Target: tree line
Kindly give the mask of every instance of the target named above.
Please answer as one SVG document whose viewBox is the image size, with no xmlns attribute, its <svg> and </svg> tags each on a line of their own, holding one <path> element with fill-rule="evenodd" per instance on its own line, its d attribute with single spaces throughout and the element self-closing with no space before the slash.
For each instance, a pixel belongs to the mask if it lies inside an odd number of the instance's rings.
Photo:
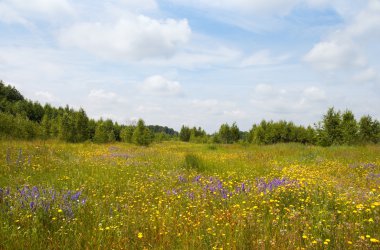
<svg viewBox="0 0 380 250">
<path fill-rule="evenodd" d="M 108 119 L 93 120 L 89 118 L 83 109 L 75 110 L 68 106 L 55 108 L 49 104 L 44 105 L 25 99 L 17 89 L 0 81 L 0 138 L 38 139 L 57 139 L 72 143 L 88 141 L 103 143 L 119 141 L 141 145 L 148 145 L 153 142 L 159 142 L 169 140 L 179 140 L 184 142 L 205 143 L 219 143 L 228 144 L 241 142 L 267 145 L 270 144 L 291 142 L 322 146 L 341 145 L 376 144 L 380 142 L 380 122 L 369 115 L 362 116 L 358 121 L 350 110 L 338 111 L 330 107 L 321 120 L 313 126 L 304 126 L 296 125 L 292 122 L 282 121 L 268 121 L 264 120 L 257 124 L 253 125 L 249 131 L 241 131 L 235 122 L 230 125 L 226 123 L 221 125 L 218 131 L 213 134 L 208 134 L 200 127 L 194 127 L 182 126 L 179 133 L 172 128 L 156 125 L 146 125 L 142 118 L 135 124 L 123 125 Z"/>
<path fill-rule="evenodd" d="M 158 141 L 169 140 L 177 136 L 176 132 L 170 128 L 157 125 L 146 126 L 143 120 L 140 119 L 136 124 L 128 125 L 121 125 L 109 119 L 105 120 L 101 119 L 97 121 L 89 118 L 83 109 L 75 110 L 68 106 L 55 108 L 49 104 L 42 105 L 36 102 L 25 99 L 21 93 L 14 87 L 6 85 L 0 80 L 0 138 L 30 139 L 59 139 L 67 142 L 78 143 L 76 142 L 92 141 L 98 143 L 104 143 L 118 141 L 133 143 L 140 145 L 148 145 L 154 141 Z"/>
</svg>

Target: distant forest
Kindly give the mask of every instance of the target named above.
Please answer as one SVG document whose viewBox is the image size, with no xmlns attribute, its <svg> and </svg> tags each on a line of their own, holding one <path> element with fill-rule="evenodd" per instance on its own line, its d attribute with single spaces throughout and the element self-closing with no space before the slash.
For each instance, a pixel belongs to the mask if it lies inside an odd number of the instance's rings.
<svg viewBox="0 0 380 250">
<path fill-rule="evenodd" d="M 69 107 L 54 107 L 49 104 L 44 105 L 27 99 L 15 88 L 0 81 L 0 139 L 24 139 L 28 140 L 37 139 L 57 139 L 68 142 L 75 143 L 89 141 L 97 143 L 105 143 L 119 141 L 141 145 L 148 145 L 153 142 L 159 142 L 171 140 L 178 140 L 186 142 L 203 143 L 245 143 L 264 144 L 287 143 L 292 142 L 324 146 L 341 145 L 376 144 L 380 142 L 380 122 L 369 115 L 363 116 L 357 121 L 350 110 L 340 111 L 329 108 L 320 122 L 308 127 L 300 126 L 288 121 L 262 121 L 258 124 L 254 124 L 249 132 L 240 131 L 236 123 L 231 124 L 221 124 L 219 131 L 213 134 L 208 134 L 201 128 L 183 126 L 179 132 L 165 126 L 155 125 L 146 125 L 141 118 L 136 124 L 128 125 L 119 124 L 109 119 L 94 120 L 89 118 L 83 109 L 75 110 Z"/>
</svg>

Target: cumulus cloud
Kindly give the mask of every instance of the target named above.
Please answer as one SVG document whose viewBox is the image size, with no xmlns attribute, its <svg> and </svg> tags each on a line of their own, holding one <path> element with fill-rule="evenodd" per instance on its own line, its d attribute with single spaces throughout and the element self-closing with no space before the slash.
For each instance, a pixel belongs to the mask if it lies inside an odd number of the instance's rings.
<svg viewBox="0 0 380 250">
<path fill-rule="evenodd" d="M 141 90 L 146 93 L 156 94 L 161 95 L 177 95 L 181 94 L 181 86 L 179 82 L 170 80 L 160 75 L 154 75 L 145 79 L 143 83 L 140 86 Z"/>
<path fill-rule="evenodd" d="M 339 70 L 351 80 L 359 80 L 368 81 L 368 79 L 374 79 L 374 70 L 370 59 L 374 50 L 378 45 L 378 41 L 380 37 L 380 2 L 370 0 L 361 10 L 352 15 L 343 16 L 345 19 L 345 26 L 333 32 L 312 47 L 310 51 L 304 56 L 304 60 L 320 71 L 325 72 L 333 72 Z"/>
<path fill-rule="evenodd" d="M 341 69 L 347 69 L 351 67 L 362 67 L 366 65 L 366 59 L 357 52 L 355 45 L 349 42 L 327 41 L 329 42 L 321 42 L 317 44 L 308 52 L 304 58 L 305 61 L 309 63 L 317 69 L 322 70 L 331 71 Z"/>
<path fill-rule="evenodd" d="M 186 19 L 180 20 L 169 19 L 159 20 L 153 19 L 147 16 L 131 14 L 120 19 L 115 23 L 104 23 L 88 22 L 78 23 L 60 32 L 59 39 L 62 45 L 76 47 L 87 51 L 103 58 L 110 59 L 122 59 L 137 60 L 154 57 L 169 57 L 173 55 L 179 47 L 188 42 L 191 34 L 191 30 Z"/>
</svg>

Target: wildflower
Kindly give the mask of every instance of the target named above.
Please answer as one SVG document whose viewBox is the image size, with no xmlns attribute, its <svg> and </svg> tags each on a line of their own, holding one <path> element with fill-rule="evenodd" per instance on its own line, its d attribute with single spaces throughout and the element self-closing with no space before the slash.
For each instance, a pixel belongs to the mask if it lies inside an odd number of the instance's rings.
<svg viewBox="0 0 380 250">
<path fill-rule="evenodd" d="M 143 235 L 140 231 L 138 234 L 138 238 L 140 239 L 143 238 Z"/>
<path fill-rule="evenodd" d="M 380 243 L 380 241 L 374 238 L 372 238 L 369 240 L 373 243 Z"/>
<path fill-rule="evenodd" d="M 62 213 L 64 211 L 62 209 L 58 209 L 58 213 Z"/>
</svg>

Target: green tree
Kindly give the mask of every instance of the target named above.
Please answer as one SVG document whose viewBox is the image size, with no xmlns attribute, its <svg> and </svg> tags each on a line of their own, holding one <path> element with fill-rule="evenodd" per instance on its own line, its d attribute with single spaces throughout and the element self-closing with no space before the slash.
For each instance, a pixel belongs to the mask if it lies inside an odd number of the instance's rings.
<svg viewBox="0 0 380 250">
<path fill-rule="evenodd" d="M 132 138 L 133 143 L 143 146 L 147 146 L 152 142 L 153 138 L 152 134 L 148 128 L 145 125 L 144 121 L 141 119 L 139 119 L 137 123 L 137 125 L 134 131 Z"/>
<path fill-rule="evenodd" d="M 120 134 L 121 140 L 121 141 L 129 143 L 132 143 L 132 138 L 135 127 L 133 126 L 124 126 L 121 130 Z"/>
<path fill-rule="evenodd" d="M 60 139 L 69 142 L 75 142 L 76 133 L 75 128 L 75 122 L 73 118 L 72 114 L 69 113 L 65 111 L 61 117 L 60 119 L 59 136 Z"/>
<path fill-rule="evenodd" d="M 75 112 L 75 119 L 74 123 L 75 131 L 75 141 L 77 142 L 81 142 L 85 141 L 89 139 L 89 129 L 88 125 L 89 123 L 89 119 L 86 114 L 84 110 L 82 108 L 77 112 Z"/>
<path fill-rule="evenodd" d="M 97 122 L 95 130 L 95 132 L 94 136 L 93 141 L 97 143 L 105 143 L 109 142 L 109 133 L 107 130 L 107 128 L 105 123 L 101 118 L 101 120 Z"/>
<path fill-rule="evenodd" d="M 227 144 L 227 143 L 231 143 L 232 141 L 230 127 L 227 123 L 220 125 L 219 133 L 219 137 L 222 143 Z"/>
<path fill-rule="evenodd" d="M 323 117 L 323 119 L 321 123 L 321 125 L 318 130 L 319 132 L 319 141 L 322 146 L 329 146 L 334 144 L 337 145 L 342 144 L 343 139 L 341 127 L 341 115 L 339 111 L 335 111 L 334 108 L 329 108 L 327 112 Z"/>
<path fill-rule="evenodd" d="M 342 140 L 344 144 L 351 145 L 357 143 L 358 139 L 358 125 L 353 113 L 351 111 L 347 110 L 342 114 L 341 130 L 342 132 Z"/>
<path fill-rule="evenodd" d="M 185 142 L 189 142 L 191 135 L 191 131 L 189 127 L 183 125 L 181 128 L 179 135 L 180 140 Z"/>
<path fill-rule="evenodd" d="M 371 116 L 367 115 L 362 117 L 361 118 L 359 122 L 359 137 L 361 142 L 363 143 L 367 143 L 374 142 L 376 137 L 374 129 L 374 123 Z"/>
<path fill-rule="evenodd" d="M 240 131 L 235 121 L 230 128 L 230 136 L 231 142 L 238 142 L 240 138 Z"/>
</svg>

